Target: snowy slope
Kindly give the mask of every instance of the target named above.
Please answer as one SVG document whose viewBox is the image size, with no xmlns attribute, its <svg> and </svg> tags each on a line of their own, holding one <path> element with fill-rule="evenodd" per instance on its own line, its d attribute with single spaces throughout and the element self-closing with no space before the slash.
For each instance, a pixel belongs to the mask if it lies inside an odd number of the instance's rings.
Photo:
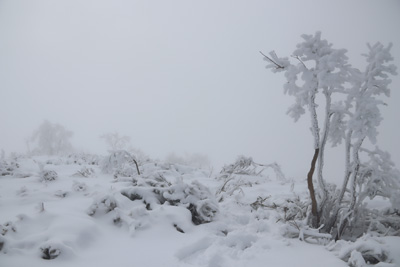
<svg viewBox="0 0 400 267">
<path fill-rule="evenodd" d="M 302 241 L 284 235 L 287 225 L 283 221 L 281 212 L 270 205 L 281 204 L 290 199 L 308 195 L 304 183 L 278 181 L 275 177 L 238 175 L 232 181 L 210 177 L 206 172 L 186 166 L 149 162 L 140 165 L 141 175 L 134 174 L 129 177 L 103 173 L 97 163 L 86 160 L 74 160 L 70 158 L 19 158 L 15 167 L 9 174 L 0 176 L 0 241 L 3 245 L 0 254 L 0 266 L 97 266 L 230 266 L 349 266 L 346 262 L 340 259 L 350 247 L 351 251 L 357 250 L 357 243 L 328 244 L 328 240 L 314 240 Z M 379 266 L 400 266 L 400 239 L 396 237 L 378 239 L 390 253 L 388 261 Z M 43 172 L 53 170 L 59 175 L 53 180 L 43 180 Z M 263 198 L 270 207 L 251 207 L 258 197 Z M 373 248 L 378 248 L 372 238 L 367 240 Z M 193 214 L 206 221 L 201 223 L 195 220 Z M 44 166 L 41 171 L 37 162 L 42 162 Z M 197 205 L 196 213 L 193 209 L 193 203 Z M 225 183 L 224 191 L 220 190 Z"/>
</svg>

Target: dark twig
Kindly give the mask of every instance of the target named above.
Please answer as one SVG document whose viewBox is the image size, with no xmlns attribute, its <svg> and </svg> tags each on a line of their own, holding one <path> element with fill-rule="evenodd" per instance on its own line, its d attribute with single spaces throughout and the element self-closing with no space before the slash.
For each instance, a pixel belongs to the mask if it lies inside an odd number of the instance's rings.
<svg viewBox="0 0 400 267">
<path fill-rule="evenodd" d="M 269 57 L 260 51 L 259 51 L 261 55 L 263 55 L 269 62 L 273 63 L 276 67 L 276 69 L 284 69 L 284 67 L 280 65 Z"/>
<path fill-rule="evenodd" d="M 301 57 L 297 56 L 292 55 L 292 57 L 296 59 L 308 70 L 307 66 L 305 64 L 300 58 Z"/>
</svg>

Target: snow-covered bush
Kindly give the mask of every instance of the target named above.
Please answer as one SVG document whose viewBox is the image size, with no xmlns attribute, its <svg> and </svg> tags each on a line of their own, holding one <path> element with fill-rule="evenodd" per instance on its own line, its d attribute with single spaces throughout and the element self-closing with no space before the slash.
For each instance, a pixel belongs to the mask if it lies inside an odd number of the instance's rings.
<svg viewBox="0 0 400 267">
<path fill-rule="evenodd" d="M 176 184 L 172 185 L 166 190 L 164 191 L 163 196 L 171 205 L 182 205 L 189 209 L 192 215 L 192 222 L 197 225 L 200 224 L 210 222 L 212 221 L 218 211 L 218 207 L 215 201 L 212 196 L 211 192 L 204 186 L 197 181 L 193 181 L 190 185 L 178 180 Z"/>
<path fill-rule="evenodd" d="M 238 156 L 235 162 L 231 164 L 223 166 L 223 167 L 220 173 L 220 178 L 226 178 L 234 174 L 237 175 L 243 175 L 260 176 L 266 169 L 271 168 L 274 172 L 277 180 L 286 181 L 285 175 L 283 173 L 280 167 L 277 163 L 267 164 L 261 164 L 254 162 L 252 158 L 243 156 Z"/>
<path fill-rule="evenodd" d="M 87 215 L 94 216 L 96 213 L 96 216 L 106 214 L 112 211 L 118 206 L 115 197 L 111 195 L 105 195 L 95 199 L 93 203 L 89 208 L 87 211 Z"/>
<path fill-rule="evenodd" d="M 58 176 L 57 172 L 56 172 L 52 170 L 44 170 L 40 172 L 40 177 L 42 180 L 43 181 L 53 181 L 57 179 L 58 177 Z"/>
<path fill-rule="evenodd" d="M 1 234 L 0 237 L 0 253 L 2 251 L 5 245 L 6 241 L 6 240 Z"/>
<path fill-rule="evenodd" d="M 13 175 L 16 170 L 20 167 L 17 161 L 17 157 L 15 160 L 8 161 L 4 160 L 0 160 L 0 176 L 2 176 Z"/>
<path fill-rule="evenodd" d="M 41 258 L 47 260 L 51 260 L 57 258 L 61 253 L 61 249 L 57 246 L 45 245 L 41 247 L 40 248 L 41 254 Z"/>
<path fill-rule="evenodd" d="M 77 192 L 82 192 L 87 190 L 87 185 L 85 183 L 74 181 L 72 187 L 73 190 Z"/>
<path fill-rule="evenodd" d="M 258 184 L 267 182 L 270 178 L 264 174 L 267 169 L 273 169 L 276 179 L 280 181 L 285 183 L 287 180 L 282 172 L 280 167 L 277 163 L 267 164 L 263 164 L 255 163 L 251 157 L 239 156 L 235 162 L 231 164 L 224 166 L 221 171 L 217 179 L 222 181 L 222 183 L 216 191 L 216 195 L 219 202 L 223 201 L 225 198 L 230 197 L 237 194 L 243 194 L 242 187 L 250 187 L 254 184 Z"/>
<path fill-rule="evenodd" d="M 86 165 L 99 165 L 101 161 L 101 157 L 97 155 L 84 153 L 75 153 L 73 154 L 69 154 L 66 158 L 62 158 L 64 162 L 64 163 L 69 164 Z"/>
<path fill-rule="evenodd" d="M 85 166 L 84 165 L 81 169 L 74 174 L 72 175 L 75 177 L 86 177 L 84 178 L 93 177 L 95 174 L 95 172 L 93 168 L 89 168 Z"/>
<path fill-rule="evenodd" d="M 372 264 L 376 264 L 382 262 L 390 263 L 392 260 L 390 255 L 388 246 L 385 243 L 384 239 L 369 234 L 365 234 L 353 242 L 341 240 L 335 243 L 333 242 L 327 246 L 327 249 L 332 251 L 337 252 L 339 258 L 346 262 L 351 266 L 367 266 Z"/>
<path fill-rule="evenodd" d="M 257 165 L 256 165 L 251 157 L 239 156 L 238 156 L 235 162 L 231 164 L 227 165 L 226 165 L 222 168 L 221 173 L 229 175 L 232 174 L 256 175 L 260 175 L 260 170 L 257 171 Z"/>
<path fill-rule="evenodd" d="M 211 193 L 206 187 L 195 181 L 190 184 L 185 183 L 179 179 L 174 183 L 171 183 L 161 176 L 154 176 L 156 177 L 135 178 L 134 186 L 122 190 L 121 194 L 133 201 L 141 201 L 145 205 L 146 209 L 150 210 L 154 209 L 157 205 L 162 205 L 167 203 L 173 206 L 180 206 L 184 207 L 190 211 L 192 216 L 192 222 L 197 225 L 212 221 L 218 212 L 218 206 Z"/>
<path fill-rule="evenodd" d="M 126 166 L 120 169 L 116 169 L 113 174 L 114 178 L 117 179 L 119 178 L 117 177 L 133 177 L 137 175 L 138 173 L 136 167 L 130 166 Z"/>
<path fill-rule="evenodd" d="M 0 225 L 0 234 L 4 236 L 5 235 L 9 232 L 16 232 L 16 227 L 14 223 L 10 221 L 8 222 L 7 222 L 2 225 Z"/>
<path fill-rule="evenodd" d="M 44 167 L 46 166 L 42 162 L 33 160 L 35 161 L 39 168 L 39 173 L 38 173 L 41 180 L 41 181 L 45 182 L 52 181 L 56 180 L 58 177 L 58 175 L 56 171 L 52 170 L 46 170 Z"/>
<path fill-rule="evenodd" d="M 137 174 L 140 175 L 139 167 L 136 160 L 135 159 L 131 154 L 124 150 L 119 150 L 121 151 L 115 151 L 105 158 L 103 160 L 101 164 L 101 168 L 103 173 L 114 174 L 120 172 L 124 173 L 126 168 L 130 169 L 133 166 L 137 167 L 136 168 Z"/>
<path fill-rule="evenodd" d="M 6 249 L 7 243 L 8 241 L 6 236 L 10 234 L 14 234 L 17 232 L 17 228 L 14 222 L 9 221 L 3 224 L 0 224 L 0 252 L 4 252 Z"/>
</svg>

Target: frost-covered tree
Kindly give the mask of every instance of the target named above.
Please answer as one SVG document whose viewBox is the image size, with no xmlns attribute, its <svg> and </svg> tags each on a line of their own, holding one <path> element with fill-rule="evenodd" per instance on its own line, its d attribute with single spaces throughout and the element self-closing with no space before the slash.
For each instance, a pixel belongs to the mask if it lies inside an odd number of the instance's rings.
<svg viewBox="0 0 400 267">
<path fill-rule="evenodd" d="M 390 190 L 390 185 L 396 188 L 399 184 L 399 176 L 393 165 L 378 159 L 389 158 L 388 154 L 377 149 L 372 153 L 368 153 L 371 159 L 367 162 L 363 163 L 360 158 L 360 152 L 367 151 L 363 147 L 364 140 L 368 139 L 375 145 L 378 132 L 377 128 L 382 120 L 379 107 L 385 103 L 379 98 L 384 95 L 389 96 L 390 91 L 388 87 L 391 82 L 388 75 L 396 75 L 396 67 L 387 63 L 394 59 L 390 54 L 391 45 L 385 47 L 379 43 L 373 46 L 368 45 L 369 53 L 365 55 L 368 64 L 365 71 L 360 71 L 347 64 L 346 49 L 335 49 L 325 40 L 320 39 L 322 34 L 318 32 L 314 35 L 302 35 L 304 41 L 298 45 L 293 54 L 293 60 L 286 58 L 279 58 L 273 51 L 268 56 L 263 54 L 265 59 L 270 63 L 266 66 L 274 72 L 284 72 L 287 82 L 284 86 L 284 92 L 295 97 L 295 103 L 289 109 L 287 113 L 297 121 L 308 109 L 311 116 L 311 129 L 314 141 L 314 152 L 307 178 L 312 205 L 310 222 L 312 226 L 317 227 L 324 225 L 323 231 L 330 232 L 335 230 L 338 238 L 342 234 L 348 222 L 354 219 L 361 204 L 367 195 L 374 196 L 378 191 L 381 196 L 399 197 Z M 342 188 L 335 192 L 334 186 L 327 185 L 323 177 L 324 155 L 324 149 L 329 140 L 334 147 L 344 141 L 345 145 L 345 175 Z M 323 116 L 324 120 L 320 120 L 316 100 L 317 94 L 322 94 L 325 100 Z M 315 192 L 312 176 L 317 167 L 318 187 Z M 333 96 L 337 96 L 337 101 L 333 102 Z M 350 191 L 348 188 L 350 180 Z"/>
<path fill-rule="evenodd" d="M 335 49 L 325 40 L 321 40 L 321 33 L 317 32 L 314 36 L 310 35 L 302 35 L 304 41 L 297 45 L 297 49 L 294 51 L 293 56 L 296 60 L 293 64 L 288 58 L 278 58 L 273 50 L 270 54 L 270 57 L 264 55 L 265 59 L 270 63 L 266 66 L 274 72 L 284 72 L 287 82 L 284 86 L 284 92 L 295 97 L 295 103 L 289 108 L 287 113 L 296 121 L 308 110 L 310 115 L 314 154 L 311 163 L 311 167 L 307 176 L 308 186 L 312 203 L 312 225 L 317 226 L 320 220 L 320 214 L 327 197 L 327 190 L 323 177 L 324 151 L 330 128 L 330 120 L 333 113 L 331 99 L 332 93 L 344 91 L 344 84 L 347 80 L 349 76 L 349 66 L 347 62 L 346 50 L 342 49 Z M 325 98 L 325 107 L 323 128 L 321 133 L 320 126 L 321 123 L 318 117 L 317 112 L 316 95 L 321 92 Z M 317 165 L 320 204 L 319 208 L 312 178 L 314 174 Z"/>
<path fill-rule="evenodd" d="M 118 150 L 120 151 L 115 151 L 113 152 L 108 156 L 104 158 L 101 164 L 102 171 L 105 173 L 112 173 L 116 176 L 119 174 L 123 174 L 127 176 L 129 176 L 133 174 L 132 167 L 132 165 L 135 165 L 137 174 L 140 175 L 140 172 L 138 163 L 134 156 L 133 156 L 128 152 L 124 150 Z"/>
<path fill-rule="evenodd" d="M 73 136 L 73 132 L 66 129 L 60 124 L 52 123 L 46 120 L 38 128 L 31 136 L 31 142 L 36 146 L 32 151 L 33 154 L 42 155 L 58 155 L 72 152 L 73 148 L 70 142 L 70 138 Z"/>
<path fill-rule="evenodd" d="M 108 152 L 110 153 L 121 150 L 127 150 L 128 147 L 130 143 L 130 137 L 121 135 L 117 132 L 112 132 L 114 133 L 107 133 L 100 136 L 100 138 L 104 139 L 108 147 Z"/>
<path fill-rule="evenodd" d="M 368 63 L 365 71 L 361 72 L 357 70 L 353 71 L 352 80 L 353 85 L 348 91 L 348 95 L 345 112 L 346 116 L 341 116 L 340 124 L 347 126 L 344 131 L 345 135 L 342 134 L 335 138 L 339 138 L 345 136 L 346 158 L 346 168 L 344 182 L 338 200 L 336 212 L 332 218 L 336 221 L 336 216 L 348 184 L 350 179 L 350 185 L 351 199 L 349 207 L 342 210 L 343 213 L 355 215 L 356 203 L 360 201 L 361 195 L 356 192 L 356 188 L 360 181 L 364 181 L 363 186 L 371 185 L 367 180 L 365 174 L 382 173 L 381 179 L 384 180 L 385 174 L 390 176 L 393 181 L 392 184 L 396 184 L 395 180 L 399 178 L 387 165 L 391 155 L 376 148 L 374 153 L 368 153 L 370 158 L 373 155 L 372 159 L 379 157 L 388 159 L 386 162 L 381 160 L 379 165 L 376 160 L 369 161 L 366 165 L 361 162 L 360 157 L 360 151 L 366 151 L 363 147 L 363 143 L 367 138 L 372 144 L 376 144 L 378 132 L 377 128 L 382 120 L 379 106 L 386 104 L 379 97 L 383 96 L 390 97 L 390 90 L 389 86 L 391 82 L 388 75 L 396 75 L 396 68 L 393 64 L 389 64 L 393 59 L 390 53 L 391 45 L 385 47 L 379 43 L 372 46 L 368 44 L 369 53 L 364 55 Z M 347 223 L 348 215 L 346 215 L 346 220 L 342 223 L 338 233 L 339 237 L 343 231 Z M 367 173 L 364 169 L 370 169 Z M 385 189 L 389 190 L 389 186 Z M 344 120 L 347 116 L 347 121 Z"/>
</svg>

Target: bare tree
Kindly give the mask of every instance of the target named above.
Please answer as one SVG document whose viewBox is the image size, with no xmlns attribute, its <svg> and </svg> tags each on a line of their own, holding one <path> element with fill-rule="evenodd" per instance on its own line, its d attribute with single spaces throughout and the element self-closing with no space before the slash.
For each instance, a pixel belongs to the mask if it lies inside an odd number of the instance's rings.
<svg viewBox="0 0 400 267">
<path fill-rule="evenodd" d="M 100 138 L 104 139 L 109 149 L 108 148 L 108 152 L 113 153 L 111 152 L 122 150 L 127 150 L 128 146 L 130 142 L 130 137 L 121 135 L 117 132 L 112 132 L 114 133 L 107 133 L 100 136 Z"/>
<path fill-rule="evenodd" d="M 70 142 L 70 138 L 73 136 L 73 132 L 66 129 L 62 126 L 58 124 L 49 122 L 50 121 L 45 120 L 39 127 L 31 136 L 31 141 L 36 147 L 32 151 L 33 154 L 46 155 L 57 155 L 72 152 L 73 148 Z"/>
</svg>

